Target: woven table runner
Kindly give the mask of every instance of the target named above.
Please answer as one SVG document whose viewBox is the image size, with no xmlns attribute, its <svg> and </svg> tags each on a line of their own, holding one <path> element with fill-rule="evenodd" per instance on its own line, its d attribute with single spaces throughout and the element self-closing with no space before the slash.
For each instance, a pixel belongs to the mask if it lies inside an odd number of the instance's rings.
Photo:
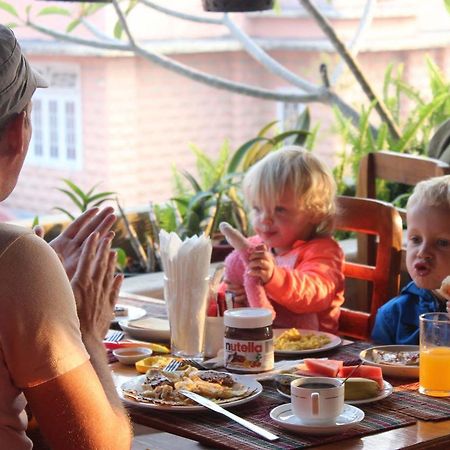
<svg viewBox="0 0 450 450">
<path fill-rule="evenodd" d="M 127 405 L 134 422 L 192 439 L 215 448 L 249 450 L 263 449 L 276 450 L 294 450 L 356 437 L 360 437 L 379 432 L 414 424 L 419 420 L 439 420 L 450 419 L 450 400 L 428 397 L 418 393 L 418 383 L 399 379 L 387 379 L 394 387 L 394 393 L 380 401 L 364 405 L 357 405 L 366 413 L 363 421 L 351 428 L 338 434 L 317 436 L 304 434 L 296 434 L 279 427 L 270 418 L 269 414 L 272 409 L 287 402 L 276 390 L 271 381 L 263 382 L 264 390 L 258 398 L 246 404 L 230 409 L 238 415 L 251 421 L 280 436 L 279 440 L 272 443 L 267 441 L 225 417 L 207 410 L 201 412 L 189 413 L 166 412 Z M 319 354 L 320 356 L 344 361 L 344 365 L 353 365 L 359 363 L 359 353 L 374 344 L 364 342 L 356 342 L 350 345 L 341 346 Z M 144 305 L 140 302 L 126 301 L 126 303 L 143 307 L 152 315 L 163 317 L 164 311 L 160 305 Z M 299 359 L 298 354 L 292 359 Z M 283 359 L 288 359 L 284 354 Z"/>
<path fill-rule="evenodd" d="M 259 425 L 280 436 L 279 440 L 273 443 L 266 441 L 237 424 L 219 415 L 209 411 L 193 413 L 170 413 L 131 407 L 130 411 L 135 422 L 189 438 L 217 448 L 251 450 L 264 448 L 269 449 L 291 450 L 304 448 L 315 445 L 368 435 L 374 433 L 413 424 L 419 419 L 426 420 L 450 419 L 450 401 L 443 399 L 436 399 L 424 396 L 408 390 L 394 392 L 391 396 L 378 402 L 358 406 L 365 411 L 365 417 L 362 422 L 349 429 L 336 435 L 318 436 L 303 434 L 296 434 L 280 428 L 270 419 L 269 414 L 273 408 L 287 402 L 278 393 L 270 382 L 264 382 L 264 391 L 256 400 L 231 409 L 234 413 Z"/>
</svg>

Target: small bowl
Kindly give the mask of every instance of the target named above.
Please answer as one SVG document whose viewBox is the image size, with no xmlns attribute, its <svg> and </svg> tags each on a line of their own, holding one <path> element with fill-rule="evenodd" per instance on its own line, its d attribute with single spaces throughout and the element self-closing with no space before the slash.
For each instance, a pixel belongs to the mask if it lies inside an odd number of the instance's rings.
<svg viewBox="0 0 450 450">
<path fill-rule="evenodd" d="M 120 363 L 127 365 L 133 365 L 138 361 L 142 359 L 146 358 L 152 355 L 153 351 L 151 349 L 143 347 L 126 347 L 122 348 L 116 349 L 112 351 L 113 355 L 118 359 Z"/>
</svg>

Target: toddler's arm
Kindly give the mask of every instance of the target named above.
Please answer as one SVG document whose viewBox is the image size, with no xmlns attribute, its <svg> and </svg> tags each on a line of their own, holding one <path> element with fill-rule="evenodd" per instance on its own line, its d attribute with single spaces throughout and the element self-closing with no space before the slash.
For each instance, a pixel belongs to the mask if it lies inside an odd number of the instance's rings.
<svg viewBox="0 0 450 450">
<path fill-rule="evenodd" d="M 283 264 L 282 257 L 277 257 L 277 265 L 271 278 L 264 286 L 267 295 L 274 301 L 296 314 L 309 313 L 317 313 L 328 309 L 333 301 L 343 292 L 344 283 L 343 268 L 343 252 L 337 243 L 331 238 L 312 239 L 298 248 L 298 255 L 296 261 L 290 264 Z M 295 254 L 287 256 L 295 259 Z"/>
</svg>

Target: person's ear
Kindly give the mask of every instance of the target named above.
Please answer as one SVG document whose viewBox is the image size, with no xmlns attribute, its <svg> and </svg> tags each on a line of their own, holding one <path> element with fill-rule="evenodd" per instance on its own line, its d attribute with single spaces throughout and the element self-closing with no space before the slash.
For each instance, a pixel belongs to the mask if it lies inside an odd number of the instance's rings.
<svg viewBox="0 0 450 450">
<path fill-rule="evenodd" d="M 27 124 L 27 111 L 23 111 L 11 119 L 5 130 L 6 145 L 8 153 L 12 156 L 13 155 L 18 155 L 22 153 L 27 150 L 25 147 L 25 134 L 24 134 Z"/>
</svg>

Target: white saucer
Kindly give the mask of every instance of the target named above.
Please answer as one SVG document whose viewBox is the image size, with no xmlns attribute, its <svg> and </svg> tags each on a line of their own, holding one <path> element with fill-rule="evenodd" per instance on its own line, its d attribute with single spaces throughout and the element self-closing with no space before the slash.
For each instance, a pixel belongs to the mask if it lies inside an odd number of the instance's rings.
<svg viewBox="0 0 450 450">
<path fill-rule="evenodd" d="M 323 434 L 331 434 L 338 433 L 354 425 L 363 420 L 365 414 L 362 410 L 352 405 L 345 404 L 342 414 L 336 418 L 334 423 L 324 424 L 305 424 L 293 414 L 291 403 L 278 406 L 271 410 L 270 415 L 271 419 L 283 428 L 302 434 L 314 434 L 318 435 Z"/>
</svg>

